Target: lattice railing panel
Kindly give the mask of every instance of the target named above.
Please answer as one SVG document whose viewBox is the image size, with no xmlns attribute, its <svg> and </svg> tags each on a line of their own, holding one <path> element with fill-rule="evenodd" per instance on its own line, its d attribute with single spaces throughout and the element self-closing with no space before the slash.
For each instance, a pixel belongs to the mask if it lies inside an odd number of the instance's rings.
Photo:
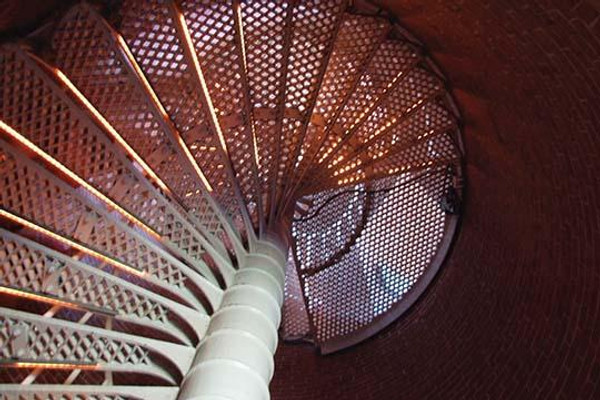
<svg viewBox="0 0 600 400">
<path fill-rule="evenodd" d="M 194 350 L 180 346 L 122 334 L 69 322 L 43 317 L 28 313 L 0 308 L 0 358 L 4 360 L 21 360 L 29 362 L 74 364 L 73 368 L 89 366 L 96 366 L 101 369 L 111 369 L 149 374 L 173 382 L 173 377 L 164 367 L 164 363 L 156 359 L 158 354 L 176 367 L 187 367 Z M 168 350 L 174 351 L 169 355 Z"/>
<path fill-rule="evenodd" d="M 0 229 L 0 285 L 25 291 L 22 295 L 26 297 L 28 292 L 41 293 L 49 296 L 72 302 L 74 307 L 92 307 L 91 311 L 98 309 L 111 312 L 127 320 L 131 320 L 139 324 L 153 327 L 181 338 L 186 342 L 197 341 L 203 332 L 197 332 L 198 336 L 188 336 L 179 321 L 187 319 L 196 313 L 124 280 L 61 254 L 29 240 Z M 195 317 L 199 320 L 205 319 L 204 324 L 208 318 L 198 313 Z"/>
<path fill-rule="evenodd" d="M 150 166 L 190 209 L 209 208 L 203 195 L 204 189 L 199 177 L 191 176 L 189 162 L 181 154 L 174 132 L 152 97 L 151 88 L 145 87 L 141 77 L 136 74 L 134 60 L 127 59 L 127 54 L 117 35 L 90 6 L 83 4 L 73 8 L 61 21 L 54 34 L 52 41 L 56 63 L 61 69 L 85 96 L 103 115 L 127 142 Z M 201 223 L 210 233 L 216 233 L 220 228 L 216 209 L 201 214 Z M 198 245 L 199 253 L 191 254 L 196 258 L 201 256 L 203 252 Z"/>
<path fill-rule="evenodd" d="M 370 190 L 394 189 L 365 196 L 370 196 L 369 218 L 363 232 L 350 251 L 336 264 L 314 274 L 307 273 L 305 279 L 305 292 L 308 296 L 309 312 L 316 331 L 318 341 L 323 342 L 348 334 L 367 325 L 399 301 L 416 283 L 434 256 L 444 234 L 446 216 L 439 206 L 439 202 L 447 187 L 451 182 L 444 169 L 430 170 L 421 176 L 409 174 L 384 179 L 370 185 Z M 305 248 L 302 254 L 312 247 L 318 248 L 319 239 L 302 243 Z M 333 203 L 329 205 L 341 215 L 347 204 Z M 296 226 L 297 232 L 303 232 L 304 225 L 300 222 Z M 310 263 L 302 268 L 309 269 Z"/>
<path fill-rule="evenodd" d="M 234 218 L 240 215 L 240 205 L 234 190 L 229 161 L 221 145 L 217 134 L 210 122 L 210 116 L 201 89 L 196 82 L 195 71 L 185 52 L 186 45 L 178 32 L 171 5 L 167 2 L 153 0 L 149 1 L 125 0 L 120 8 L 121 20 L 118 28 L 170 117 L 182 135 L 194 158 L 213 188 L 213 194 L 219 205 Z"/>
<path fill-rule="evenodd" d="M 161 235 L 167 238 L 187 236 L 187 240 L 195 240 L 191 234 L 192 229 L 184 216 L 144 178 L 136 168 L 108 137 L 86 116 L 84 111 L 68 100 L 64 91 L 43 72 L 21 49 L 4 49 L 0 62 L 3 95 L 0 107 L 2 119 L 72 171 L 108 197 L 119 204 Z M 30 88 L 24 95 L 20 95 L 23 86 Z M 183 230 L 175 233 L 175 226 L 187 227 Z M 178 219 L 179 226 L 170 222 Z M 197 265 L 202 262 L 191 259 Z M 196 249 L 200 249 L 198 243 Z"/>
<path fill-rule="evenodd" d="M 209 84 L 208 90 L 214 109 L 218 118 L 227 147 L 228 156 L 234 170 L 237 181 L 247 203 L 260 204 L 258 179 L 253 135 L 250 116 L 250 107 L 249 90 L 245 75 L 242 44 L 236 30 L 236 12 L 232 1 L 186 0 L 181 2 L 181 10 L 185 17 L 204 78 Z"/>
<path fill-rule="evenodd" d="M 327 1 L 315 1 L 311 0 L 298 3 L 294 9 L 292 21 L 292 30 L 286 78 L 285 107 L 298 114 L 300 121 L 294 122 L 284 119 L 281 134 L 276 181 L 276 187 L 283 188 L 289 181 L 289 177 L 295 175 L 293 171 L 305 134 L 327 66 L 329 58 L 333 49 L 333 44 L 341 23 L 347 3 L 341 0 Z"/>
<path fill-rule="evenodd" d="M 83 244 L 98 252 L 116 260 L 143 274 L 147 274 L 163 285 L 171 286 L 173 291 L 187 291 L 186 286 L 202 284 L 202 279 L 199 275 L 189 278 L 193 273 L 186 266 L 169 256 L 162 250 L 127 227 L 109 217 L 108 213 L 69 186 L 53 177 L 49 172 L 27 160 L 19 152 L 0 140 L 0 168 L 5 186 L 8 190 L 0 191 L 0 203 L 3 209 L 48 228 L 54 232 Z M 187 297 L 193 297 L 190 292 Z"/>
</svg>

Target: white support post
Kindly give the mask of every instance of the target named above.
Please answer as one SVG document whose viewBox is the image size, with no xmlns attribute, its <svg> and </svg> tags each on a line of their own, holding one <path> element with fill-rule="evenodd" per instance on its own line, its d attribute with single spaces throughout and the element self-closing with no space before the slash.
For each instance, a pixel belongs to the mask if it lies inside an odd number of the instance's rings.
<svg viewBox="0 0 600 400">
<path fill-rule="evenodd" d="M 248 254 L 235 276 L 234 284 L 225 291 L 220 307 L 211 318 L 207 333 L 203 341 L 199 345 L 191 367 L 182 384 L 178 400 L 194 400 L 224 398 L 234 400 L 265 400 L 270 398 L 268 387 L 274 371 L 273 355 L 277 347 L 285 274 L 286 253 L 282 246 L 260 240 L 256 247 L 257 251 Z"/>
</svg>

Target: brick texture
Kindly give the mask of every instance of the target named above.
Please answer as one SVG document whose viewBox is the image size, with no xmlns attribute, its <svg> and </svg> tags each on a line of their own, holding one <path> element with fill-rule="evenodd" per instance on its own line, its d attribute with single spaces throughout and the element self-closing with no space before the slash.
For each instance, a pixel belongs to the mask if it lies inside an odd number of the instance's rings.
<svg viewBox="0 0 600 400">
<path fill-rule="evenodd" d="M 468 187 L 461 229 L 448 262 L 423 298 L 395 324 L 369 341 L 343 353 L 321 358 L 310 346 L 281 345 L 276 356 L 276 372 L 272 387 L 273 399 L 600 399 L 600 178 L 600 25 L 598 1 L 564 0 L 390 0 L 386 3 L 403 25 L 423 41 L 446 74 L 465 118 Z"/>
</svg>

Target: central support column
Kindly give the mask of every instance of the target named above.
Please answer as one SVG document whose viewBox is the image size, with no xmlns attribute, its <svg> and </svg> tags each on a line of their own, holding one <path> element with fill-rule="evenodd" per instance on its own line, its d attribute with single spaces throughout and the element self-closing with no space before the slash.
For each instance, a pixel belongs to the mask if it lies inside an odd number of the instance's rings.
<svg viewBox="0 0 600 400">
<path fill-rule="evenodd" d="M 219 399 L 238 400 L 266 400 L 270 398 L 268 387 L 274 371 L 273 356 L 277 346 L 285 275 L 286 254 L 282 246 L 265 241 L 259 241 L 256 245 L 256 251 L 247 255 L 240 268 L 235 274 L 234 283 L 225 290 L 220 308 L 212 315 L 206 335 L 199 346 L 191 367 L 182 384 L 178 400 L 215 400 Z"/>
</svg>

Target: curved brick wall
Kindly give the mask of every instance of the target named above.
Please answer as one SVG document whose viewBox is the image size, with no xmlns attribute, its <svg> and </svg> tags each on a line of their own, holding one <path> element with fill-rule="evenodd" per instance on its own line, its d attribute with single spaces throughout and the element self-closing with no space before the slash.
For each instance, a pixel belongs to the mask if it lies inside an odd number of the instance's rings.
<svg viewBox="0 0 600 400">
<path fill-rule="evenodd" d="M 600 13 L 600 1 L 556 0 L 550 1 L 484 0 L 445 1 L 439 0 L 390 0 L 391 8 L 405 26 L 422 39 L 449 78 L 466 119 L 465 136 L 468 158 L 467 204 L 460 233 L 449 260 L 430 289 L 410 312 L 381 334 L 361 346 L 334 356 L 320 357 L 308 346 L 281 346 L 276 357 L 276 372 L 272 387 L 274 399 L 486 399 L 583 399 L 600 398 L 600 178 Z"/>
</svg>

